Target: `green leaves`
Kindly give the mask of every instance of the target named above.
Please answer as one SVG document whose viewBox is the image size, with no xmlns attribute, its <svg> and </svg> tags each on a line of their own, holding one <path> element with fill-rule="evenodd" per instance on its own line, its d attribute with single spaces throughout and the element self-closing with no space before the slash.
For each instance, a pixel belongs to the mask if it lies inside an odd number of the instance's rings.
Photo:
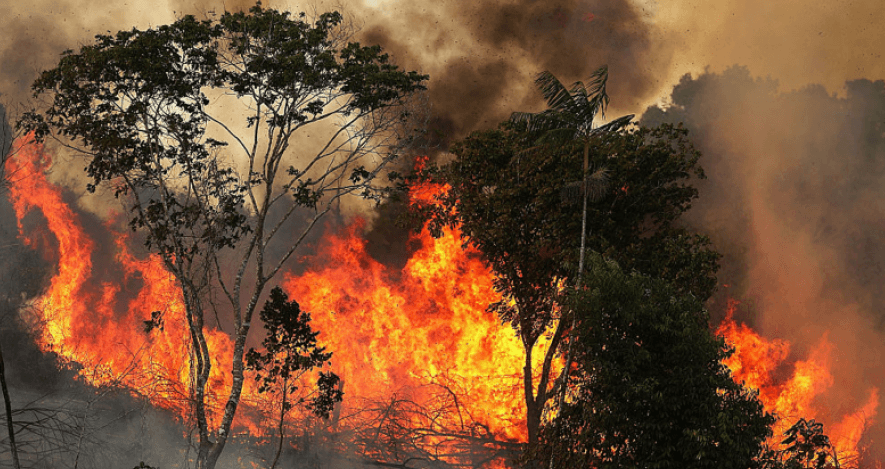
<svg viewBox="0 0 885 469">
<path fill-rule="evenodd" d="M 785 439 L 781 443 L 781 448 L 774 450 L 769 450 L 763 460 L 765 469 L 830 469 L 840 467 L 836 452 L 828 437 L 824 432 L 822 424 L 813 420 L 807 420 L 800 418 L 796 423 L 784 432 Z"/>
<path fill-rule="evenodd" d="M 616 263 L 604 260 L 599 254 L 591 253 L 586 274 L 587 289 L 570 293 L 568 305 L 577 316 L 575 354 L 577 367 L 574 374 L 575 384 L 568 399 L 559 412 L 544 428 L 542 442 L 534 456 L 546 461 L 552 451 L 559 467 L 599 467 L 723 468 L 746 469 L 753 466 L 773 421 L 756 398 L 735 383 L 720 362 L 727 355 L 723 341 L 709 333 L 703 303 L 694 295 L 681 293 L 667 281 L 623 270 Z"/>
<path fill-rule="evenodd" d="M 538 114 L 516 113 L 496 130 L 473 133 L 450 149 L 457 158 L 446 166 L 424 170 L 424 178 L 451 186 L 439 209 L 418 207 L 430 220 L 430 228 L 459 224 L 467 242 L 478 249 L 497 274 L 495 286 L 506 298 L 489 308 L 514 327 L 529 352 L 541 335 L 556 326 L 562 345 L 550 347 L 546 360 L 572 349 L 576 367 L 560 412 L 546 400 L 562 384 L 563 374 L 552 388 L 527 373 L 526 407 L 539 406 L 549 415 L 537 447 L 531 437 L 529 459 L 558 467 L 654 467 L 665 468 L 698 467 L 746 469 L 754 464 L 772 420 L 755 397 L 733 382 L 720 360 L 727 355 L 723 342 L 710 333 L 703 304 L 715 289 L 718 257 L 705 237 L 685 231 L 676 223 L 698 195 L 691 179 L 703 177 L 698 154 L 682 127 L 626 128 L 632 116 L 625 116 L 597 128 L 592 120 L 609 104 L 606 92 L 607 69 L 595 72 L 588 86 L 577 82 L 569 91 L 552 74 L 544 73 L 536 80 L 550 108 Z M 585 288 L 574 290 L 584 235 L 590 258 Z M 582 204 L 569 203 L 570 192 L 583 202 L 591 183 L 596 190 L 586 209 L 586 229 L 583 233 Z"/>
<path fill-rule="evenodd" d="M 310 315 L 300 310 L 299 304 L 295 301 L 288 301 L 288 297 L 278 286 L 271 290 L 269 299 L 260 313 L 267 334 L 262 342 L 263 353 L 250 348 L 245 357 L 246 368 L 255 372 L 255 379 L 259 384 L 258 391 L 264 393 L 278 387 L 280 392 L 287 395 L 296 392 L 300 383 L 299 378 L 306 372 L 322 366 L 331 358 L 332 353 L 317 345 L 316 338 L 320 332 L 313 331 L 310 325 Z M 340 381 L 336 375 L 330 372 L 319 373 L 315 394 L 307 406 L 319 416 L 327 417 L 336 402 L 340 402 L 343 394 L 339 387 Z"/>
<path fill-rule="evenodd" d="M 460 222 L 467 241 L 479 249 L 499 274 L 508 280 L 499 285 L 506 294 L 524 297 L 525 306 L 549 308 L 554 278 L 572 278 L 577 264 L 581 225 L 581 204 L 563 201 L 563 191 L 582 180 L 581 143 L 528 152 L 522 150 L 533 144 L 531 135 L 508 124 L 495 131 L 476 132 L 451 148 L 457 159 L 439 171 L 435 179 L 449 183 L 452 188 L 444 202 L 451 210 L 426 212 L 431 218 L 431 225 Z M 629 269 L 672 280 L 680 290 L 706 300 L 714 289 L 718 257 L 706 238 L 686 232 L 674 224 L 698 193 L 690 184 L 690 178 L 704 175 L 698 165 L 699 154 L 692 147 L 684 129 L 663 125 L 655 129 L 638 129 L 600 134 L 590 141 L 589 154 L 591 168 L 607 168 L 597 177 L 604 179 L 597 201 L 588 205 L 588 248 L 604 254 Z"/>
<path fill-rule="evenodd" d="M 593 127 L 597 115 L 604 117 L 605 110 L 609 103 L 606 87 L 608 76 L 608 66 L 602 66 L 592 74 L 589 89 L 581 82 L 574 83 L 570 91 L 551 72 L 545 71 L 539 74 L 535 81 L 548 105 L 548 109 L 539 113 L 529 113 L 519 112 L 513 113 L 510 120 L 519 126 L 523 126 L 527 132 L 539 134 L 537 143 L 548 147 L 552 145 L 566 145 L 575 140 L 581 140 L 586 144 L 588 139 L 595 134 L 619 130 L 625 127 L 632 119 L 633 115 L 623 116 L 601 127 Z"/>
<path fill-rule="evenodd" d="M 199 20 L 187 15 L 174 23 L 147 30 L 134 29 L 95 37 L 95 43 L 64 53 L 57 67 L 43 72 L 33 85 L 35 96 L 49 94 L 52 102 L 44 112 L 27 112 L 17 125 L 43 140 L 53 131 L 75 142 L 87 161 L 86 172 L 93 179 L 90 190 L 108 182 L 116 188 L 116 194 L 133 197 L 131 227 L 148 230 L 147 246 L 176 258 L 187 259 L 207 244 L 214 249 L 234 246 L 242 236 L 253 231 L 246 213 L 255 213 L 258 207 L 245 208 L 245 194 L 259 184 L 272 184 L 278 163 L 296 128 L 334 115 L 365 114 L 395 104 L 403 95 L 422 89 L 427 76 L 398 70 L 378 46 L 362 46 L 357 43 L 341 44 L 340 28 L 344 17 L 338 12 L 322 13 L 310 24 L 303 13 L 296 16 L 256 4 L 247 12 L 225 13 L 216 19 Z M 243 117 L 246 128 L 264 127 L 270 149 L 262 172 L 241 180 L 231 166 L 228 142 L 207 134 L 210 125 L 217 124 L 247 153 L 239 158 L 258 159 L 259 141 L 250 152 L 241 137 L 229 132 L 238 124 L 224 124 L 209 113 L 210 99 L 222 93 L 236 96 L 257 112 Z M 315 209 L 324 192 L 313 179 L 301 179 L 301 172 L 289 172 L 294 204 Z M 345 166 L 354 185 L 364 184 L 375 174 Z M 337 99 L 342 108 L 331 112 L 328 106 Z"/>
</svg>

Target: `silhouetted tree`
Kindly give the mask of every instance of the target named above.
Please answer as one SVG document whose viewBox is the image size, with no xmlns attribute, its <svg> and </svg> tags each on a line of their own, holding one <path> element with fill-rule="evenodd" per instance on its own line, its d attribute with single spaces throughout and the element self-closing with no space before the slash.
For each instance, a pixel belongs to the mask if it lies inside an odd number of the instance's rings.
<svg viewBox="0 0 885 469">
<path fill-rule="evenodd" d="M 144 232 L 147 246 L 160 255 L 182 291 L 193 360 L 193 414 L 199 438 L 197 468 L 213 469 L 228 440 L 243 386 L 245 345 L 254 312 L 267 285 L 321 217 L 348 193 L 377 199 L 385 193 L 374 181 L 401 148 L 409 114 L 403 106 L 408 95 L 422 89 L 426 76 L 397 69 L 379 47 L 350 42 L 352 31 L 337 12 L 319 14 L 313 21 L 257 5 L 245 11 L 199 21 L 188 15 L 169 25 L 96 36 L 95 43 L 64 53 L 57 67 L 42 73 L 33 86 L 35 95 L 49 97 L 47 109 L 27 113 L 18 125 L 42 140 L 54 130 L 60 141 L 85 159 L 92 189 L 106 184 L 129 203 L 132 228 Z M 210 287 L 222 292 L 232 313 L 234 349 L 229 371 L 234 378 L 216 428 L 210 428 L 207 416 L 207 385 L 212 364 L 204 327 Z M 309 213 L 299 232 L 294 233 L 284 224 L 298 213 Z"/>
<path fill-rule="evenodd" d="M 560 404 L 559 412 L 543 423 L 538 445 L 530 450 L 530 457 L 553 462 L 552 467 L 637 468 L 722 468 L 745 469 L 757 467 L 774 418 L 764 410 L 756 395 L 735 382 L 722 360 L 730 354 L 722 338 L 710 333 L 707 314 L 699 298 L 689 293 L 681 293 L 666 280 L 625 272 L 615 263 L 592 252 L 586 275 L 586 289 L 572 292 L 569 306 L 576 314 L 574 378 L 569 387 L 569 398 Z"/>
<path fill-rule="evenodd" d="M 332 354 L 316 344 L 319 331 L 313 331 L 310 325 L 310 315 L 302 311 L 297 301 L 288 301 L 288 297 L 281 288 L 275 286 L 259 315 L 267 332 L 262 344 L 264 351 L 249 350 L 246 355 L 246 368 L 255 372 L 255 379 L 259 384 L 258 392 L 263 393 L 269 392 L 279 394 L 280 406 L 278 425 L 279 442 L 271 467 L 275 468 L 281 454 L 285 438 L 285 417 L 295 405 L 305 405 L 319 417 L 328 418 L 334 404 L 342 399 L 339 377 L 331 372 L 320 372 L 314 390 L 309 392 L 310 396 L 289 397 L 297 392 L 302 384 L 301 377 L 306 373 L 328 364 Z"/>
</svg>

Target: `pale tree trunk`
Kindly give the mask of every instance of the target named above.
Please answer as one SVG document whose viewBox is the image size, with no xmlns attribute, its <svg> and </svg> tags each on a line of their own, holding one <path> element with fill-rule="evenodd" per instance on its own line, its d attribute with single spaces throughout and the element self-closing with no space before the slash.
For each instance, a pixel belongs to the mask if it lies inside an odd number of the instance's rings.
<svg viewBox="0 0 885 469">
<path fill-rule="evenodd" d="M 589 187 L 588 175 L 589 173 L 589 141 L 585 141 L 584 146 L 581 190 L 582 194 L 582 221 L 581 242 L 579 256 L 579 264 L 576 281 L 576 290 L 581 290 L 582 276 L 584 266 L 586 242 L 588 197 Z M 571 310 L 571 326 L 569 330 L 569 334 L 568 349 L 566 355 L 565 367 L 562 373 L 562 379 L 560 385 L 559 405 L 560 411 L 562 405 L 565 401 L 568 385 L 569 374 L 573 358 L 573 335 L 576 324 L 576 312 Z M 549 469 L 553 469 L 554 454 L 551 450 L 551 455 L 549 465 Z"/>
</svg>

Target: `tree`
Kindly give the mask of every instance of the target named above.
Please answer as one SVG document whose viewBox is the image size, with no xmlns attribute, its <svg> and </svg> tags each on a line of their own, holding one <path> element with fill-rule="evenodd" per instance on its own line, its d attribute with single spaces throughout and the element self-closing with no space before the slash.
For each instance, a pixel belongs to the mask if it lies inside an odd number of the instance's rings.
<svg viewBox="0 0 885 469">
<path fill-rule="evenodd" d="M 310 315 L 300 310 L 300 305 L 295 301 L 290 301 L 281 288 L 276 287 L 271 290 L 269 299 L 260 313 L 260 317 L 266 330 L 266 338 L 262 341 L 263 353 L 251 348 L 246 355 L 247 368 L 256 372 L 255 379 L 259 384 L 259 392 L 278 392 L 281 397 L 278 426 L 279 440 L 271 469 L 275 468 L 281 454 L 285 437 L 285 415 L 297 404 L 304 404 L 319 417 L 328 418 L 336 402 L 341 402 L 340 378 L 332 372 L 320 372 L 316 385 L 316 392 L 309 400 L 303 397 L 293 403 L 289 396 L 298 390 L 302 375 L 327 363 L 333 354 L 318 346 L 316 339 L 320 332 L 313 331 L 310 325 Z"/>
<path fill-rule="evenodd" d="M 559 413 L 542 426 L 540 442 L 530 455 L 545 461 L 552 458 L 556 467 L 626 468 L 633 467 L 676 468 L 722 468 L 745 469 L 757 466 L 775 418 L 764 411 L 756 395 L 735 382 L 722 360 L 730 354 L 722 338 L 710 333 L 707 314 L 700 299 L 691 294 L 680 293 L 667 281 L 624 271 L 615 263 L 592 252 L 587 275 L 587 288 L 571 292 L 571 308 L 577 312 L 574 382 L 569 389 L 569 399 L 562 403 Z"/>
<path fill-rule="evenodd" d="M 407 97 L 423 88 L 424 75 L 399 70 L 378 47 L 349 42 L 351 31 L 337 12 L 319 14 L 313 21 L 257 5 L 246 12 L 230 13 L 200 21 L 188 15 L 169 25 L 97 36 L 94 44 L 64 53 L 57 67 L 42 73 L 33 86 L 35 97 L 50 96 L 45 110 L 28 112 L 17 124 L 42 140 L 51 135 L 86 160 L 91 191 L 106 185 L 129 203 L 130 226 L 144 234 L 146 246 L 161 256 L 181 289 L 192 346 L 193 414 L 199 439 L 198 468 L 213 468 L 227 443 L 243 386 L 245 345 L 256 307 L 266 287 L 320 219 L 349 193 L 376 199 L 385 193 L 374 180 L 403 147 L 403 129 L 408 129 Z M 229 367 L 234 381 L 219 419 L 210 426 L 206 388 L 213 359 L 205 335 L 209 289 L 221 290 L 233 321 L 234 352 Z M 307 217 L 295 231 L 294 219 Z"/>
<path fill-rule="evenodd" d="M 538 132 L 529 132 L 525 126 L 506 121 L 498 130 L 475 132 L 451 148 L 456 160 L 441 168 L 428 170 L 427 176 L 448 183 L 451 189 L 441 202 L 441 208 L 422 207 L 433 232 L 444 223 L 459 224 L 466 242 L 478 249 L 497 275 L 496 286 L 505 299 L 489 308 L 514 327 L 526 351 L 523 375 L 529 442 L 535 442 L 546 403 L 558 392 L 565 376 L 551 377 L 553 359 L 565 349 L 571 322 L 561 320 L 567 312 L 557 300 L 564 281 L 574 280 L 583 232 L 587 248 L 618 262 L 623 268 L 670 281 L 680 293 L 691 293 L 703 301 L 714 291 L 718 255 L 704 237 L 686 232 L 675 224 L 680 214 L 687 210 L 698 192 L 688 184 L 689 178 L 704 176 L 698 164 L 699 155 L 693 148 L 684 129 L 668 126 L 598 133 L 589 139 L 589 167 L 606 168 L 608 185 L 595 203 L 587 205 L 586 216 L 561 196 L 561 189 L 581 173 L 585 142 L 579 141 L 548 147 L 543 151 L 524 151 L 537 146 Z M 535 375 L 532 366 L 534 352 L 544 353 L 541 372 Z M 537 350 L 545 333 L 549 338 L 547 350 Z"/>
<path fill-rule="evenodd" d="M 583 155 L 582 176 L 577 188 L 582 201 L 582 218 L 578 267 L 574 283 L 575 289 L 580 289 L 585 260 L 587 225 L 587 206 L 592 192 L 594 199 L 601 197 L 607 186 L 606 170 L 601 168 L 591 175 L 589 161 L 591 138 L 602 132 L 619 130 L 629 123 L 633 116 L 627 115 L 601 127 L 594 127 L 594 121 L 598 113 L 603 116 L 609 100 L 606 91 L 608 72 L 607 66 L 603 66 L 593 74 L 589 93 L 584 83 L 576 82 L 570 92 L 552 73 L 546 71 L 540 74 L 536 81 L 547 101 L 548 109 L 538 114 L 518 112 L 511 115 L 511 121 L 524 124 L 529 132 L 540 132 L 541 136 L 538 140 L 542 152 L 545 147 L 552 145 L 558 147 L 571 144 L 576 141 L 583 144 Z M 571 343 L 569 343 L 560 393 L 560 401 L 564 400 L 572 361 Z M 539 392 L 540 401 L 534 402 L 534 413 L 541 413 L 546 397 Z M 548 375 L 548 369 L 544 368 L 539 389 L 547 389 L 544 381 Z M 574 330 L 576 318 L 572 314 L 571 329 Z M 561 318 L 559 322 L 563 326 L 566 322 L 566 318 Z M 537 429 L 530 430 L 529 434 L 537 433 Z M 564 190 L 575 184 L 571 182 Z"/>
<path fill-rule="evenodd" d="M 762 467 L 766 469 L 837 469 L 842 467 L 835 449 L 830 442 L 829 437 L 823 432 L 823 424 L 813 421 L 800 418 L 796 423 L 784 432 L 785 437 L 779 448 L 767 450 L 763 458 L 764 463 Z"/>
<path fill-rule="evenodd" d="M 20 469 L 21 466 L 18 453 L 18 447 L 16 442 L 10 393 L 6 381 L 5 363 L 2 351 L 2 344 L 0 344 L 0 389 L 2 393 L 6 418 L 6 429 L 8 437 L 12 461 L 14 469 Z M 7 119 L 5 106 L 0 103 L 0 193 L 7 188 L 8 180 L 9 176 L 6 171 L 6 162 L 14 155 L 13 146 L 14 136 L 13 131 Z"/>
<path fill-rule="evenodd" d="M 548 109 L 539 113 L 516 112 L 511 117 L 512 122 L 525 125 L 527 131 L 541 133 L 536 151 L 541 151 L 551 145 L 558 147 L 572 144 L 576 141 L 583 144 L 583 156 L 582 177 L 578 187 L 582 202 L 582 214 L 581 243 L 576 284 L 579 289 L 583 270 L 586 242 L 586 229 L 587 205 L 591 192 L 597 198 L 606 188 L 605 168 L 601 168 L 590 175 L 589 152 L 592 138 L 603 132 L 620 130 L 632 120 L 633 115 L 623 116 L 601 127 L 595 127 L 594 123 L 597 113 L 603 117 L 609 101 L 606 91 L 608 72 L 607 66 L 603 66 L 592 75 L 589 92 L 583 82 L 576 82 L 571 90 L 567 90 L 563 84 L 551 73 L 547 71 L 541 73 L 536 80 L 548 104 Z"/>
<path fill-rule="evenodd" d="M 5 189 L 7 182 L 6 167 L 6 162 L 12 155 L 12 146 L 14 138 L 13 131 L 8 121 L 6 113 L 6 109 L 4 105 L 0 103 L 0 190 Z"/>
</svg>

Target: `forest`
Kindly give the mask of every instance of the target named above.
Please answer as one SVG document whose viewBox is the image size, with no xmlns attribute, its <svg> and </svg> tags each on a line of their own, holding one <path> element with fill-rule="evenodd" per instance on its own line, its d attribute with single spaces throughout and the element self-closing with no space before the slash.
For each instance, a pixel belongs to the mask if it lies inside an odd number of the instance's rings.
<svg viewBox="0 0 885 469">
<path fill-rule="evenodd" d="M 846 334 L 873 343 L 881 326 L 858 327 L 853 308 L 878 312 L 882 299 L 875 291 L 880 251 L 878 204 L 885 146 L 885 82 L 849 81 L 845 98 L 811 87 L 787 93 L 741 67 L 680 79 L 667 104 L 648 107 L 641 115 L 610 116 L 610 92 L 620 78 L 603 62 L 573 85 L 542 69 L 529 84 L 545 107 L 534 112 L 514 107 L 504 120 L 458 129 L 433 114 L 433 76 L 399 64 L 381 45 L 357 41 L 358 28 L 340 12 L 294 13 L 257 4 L 245 10 L 182 16 L 170 24 L 97 35 L 92 42 L 67 50 L 32 82 L 28 106 L 2 106 L 1 154 L 0 377 L 6 420 L 0 435 L 0 464 L 11 467 L 220 468 L 658 468 L 813 469 L 879 467 L 883 456 L 876 450 L 878 386 L 864 379 L 876 362 L 832 352 Z M 782 292 L 799 297 L 807 310 L 765 323 L 758 309 L 785 307 Z M 809 277 L 801 281 L 778 275 L 782 257 L 799 261 Z M 800 330 L 802 335 L 761 335 L 756 326 Z M 818 246 L 830 269 L 801 256 Z M 836 325 L 813 319 L 819 307 Z M 836 163 L 831 155 L 846 151 L 853 157 Z M 809 286 L 838 295 L 806 294 Z"/>
</svg>

